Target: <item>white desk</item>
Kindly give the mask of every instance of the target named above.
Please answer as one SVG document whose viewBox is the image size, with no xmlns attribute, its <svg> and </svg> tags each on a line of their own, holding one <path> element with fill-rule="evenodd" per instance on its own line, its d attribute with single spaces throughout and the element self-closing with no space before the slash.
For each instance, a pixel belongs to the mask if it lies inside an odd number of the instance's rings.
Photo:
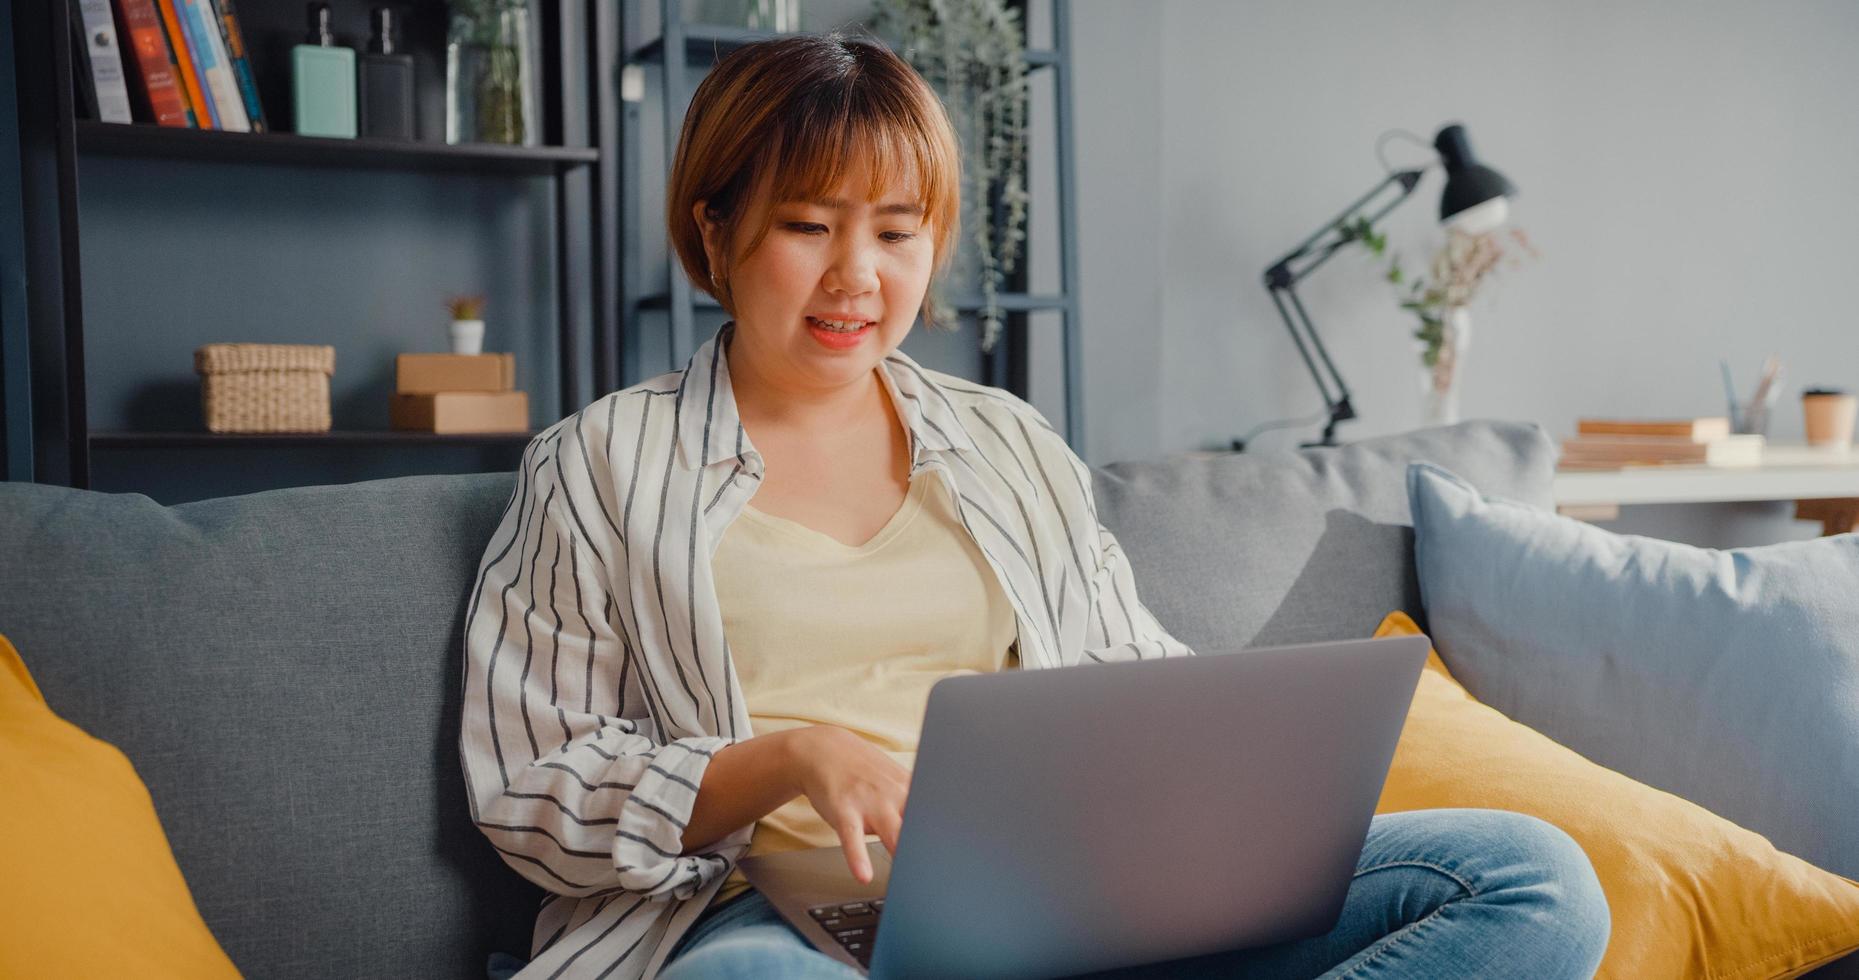
<svg viewBox="0 0 1859 980">
<path fill-rule="evenodd" d="M 1586 520 L 1617 519 L 1619 505 L 1794 500 L 1797 519 L 1822 521 L 1825 535 L 1859 530 L 1859 451 L 1811 448 L 1802 445 L 1774 444 L 1765 447 L 1762 462 L 1755 466 L 1723 467 L 1695 465 L 1630 467 L 1618 470 L 1557 470 L 1553 492 L 1558 512 Z"/>
</svg>

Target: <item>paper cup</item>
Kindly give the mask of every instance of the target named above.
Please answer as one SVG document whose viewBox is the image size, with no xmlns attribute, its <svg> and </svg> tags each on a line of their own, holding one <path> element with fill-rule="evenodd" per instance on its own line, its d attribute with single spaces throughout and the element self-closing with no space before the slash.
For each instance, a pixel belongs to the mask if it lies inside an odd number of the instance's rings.
<svg viewBox="0 0 1859 980">
<path fill-rule="evenodd" d="M 1803 402 L 1806 442 L 1813 447 L 1849 448 L 1852 444 L 1856 417 L 1859 413 L 1859 395 L 1826 393 L 1804 395 Z"/>
</svg>

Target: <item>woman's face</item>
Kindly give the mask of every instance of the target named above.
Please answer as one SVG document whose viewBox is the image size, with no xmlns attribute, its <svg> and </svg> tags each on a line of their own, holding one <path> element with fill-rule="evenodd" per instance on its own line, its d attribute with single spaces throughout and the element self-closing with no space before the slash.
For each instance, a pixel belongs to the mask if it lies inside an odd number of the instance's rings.
<svg viewBox="0 0 1859 980">
<path fill-rule="evenodd" d="M 867 177 L 851 174 L 822 201 L 751 201 L 729 254 L 740 257 L 765 207 L 774 209 L 769 231 L 755 252 L 739 262 L 721 262 L 720 229 L 706 218 L 702 200 L 694 208 L 712 268 L 725 270 L 734 295 L 737 328 L 729 356 L 750 360 L 754 374 L 772 386 L 795 391 L 839 388 L 860 381 L 900 344 L 914 325 L 928 286 L 934 259 L 931 230 L 908 187 L 891 189 L 876 203 L 867 202 Z M 819 320 L 856 321 L 855 333 L 836 332 Z"/>
</svg>

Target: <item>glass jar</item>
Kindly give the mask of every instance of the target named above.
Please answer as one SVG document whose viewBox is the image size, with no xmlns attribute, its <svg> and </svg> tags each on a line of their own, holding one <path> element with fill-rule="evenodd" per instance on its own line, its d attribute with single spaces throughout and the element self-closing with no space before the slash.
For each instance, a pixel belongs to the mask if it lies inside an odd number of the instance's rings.
<svg viewBox="0 0 1859 980">
<path fill-rule="evenodd" d="M 536 67 L 534 61 L 535 23 L 527 0 L 453 0 L 450 9 L 446 64 L 446 141 L 451 144 L 481 142 L 529 145 L 537 144 Z"/>
</svg>

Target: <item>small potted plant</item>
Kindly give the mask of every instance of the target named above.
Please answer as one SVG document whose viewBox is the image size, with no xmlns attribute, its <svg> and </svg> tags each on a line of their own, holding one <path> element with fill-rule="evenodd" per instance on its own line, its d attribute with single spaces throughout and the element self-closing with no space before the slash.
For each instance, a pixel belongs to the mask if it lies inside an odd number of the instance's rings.
<svg viewBox="0 0 1859 980">
<path fill-rule="evenodd" d="M 478 294 L 463 294 L 449 297 L 445 304 L 451 316 L 449 331 L 451 349 L 454 354 L 478 354 L 482 352 L 484 325 L 482 313 L 486 298 Z"/>
</svg>

